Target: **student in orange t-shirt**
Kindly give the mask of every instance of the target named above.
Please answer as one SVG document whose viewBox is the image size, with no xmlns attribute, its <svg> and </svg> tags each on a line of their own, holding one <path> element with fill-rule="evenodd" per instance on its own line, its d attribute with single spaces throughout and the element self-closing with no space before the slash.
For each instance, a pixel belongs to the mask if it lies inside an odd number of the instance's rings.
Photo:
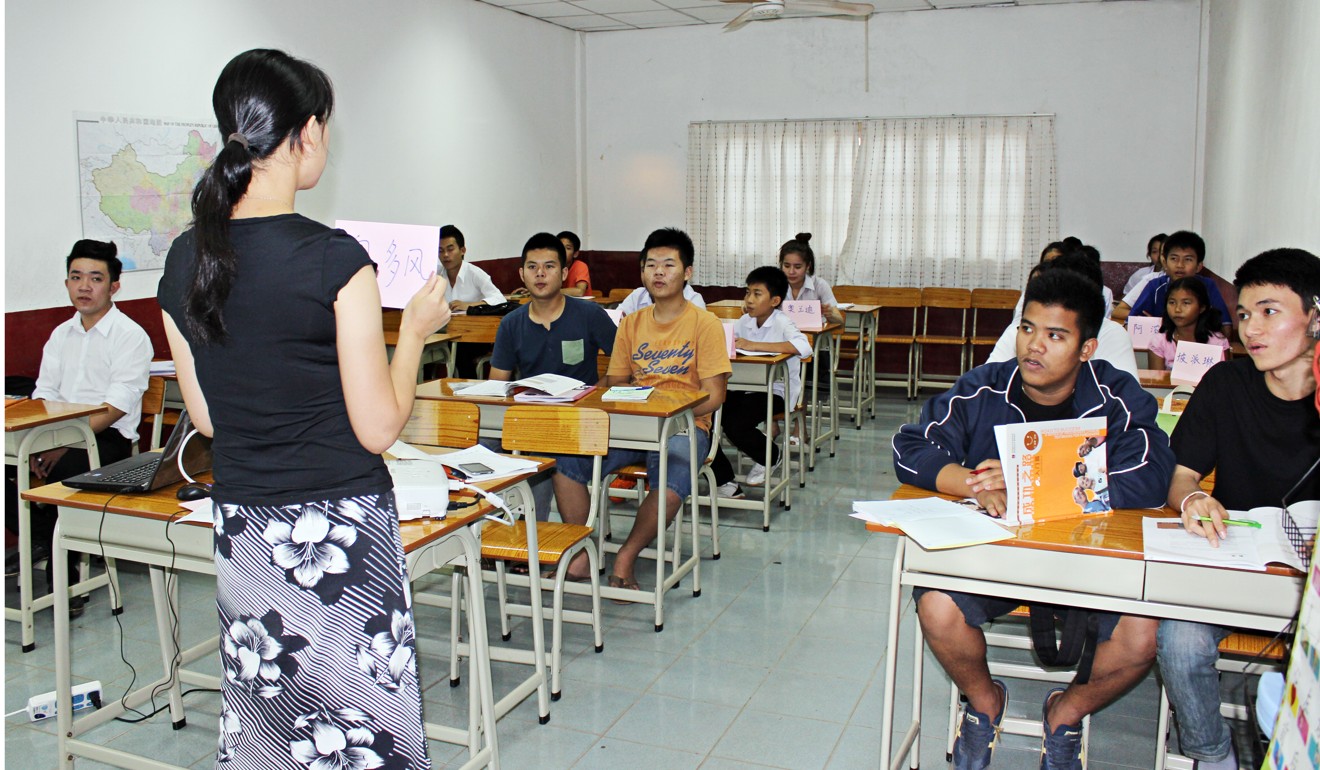
<svg viewBox="0 0 1320 770">
<path fill-rule="evenodd" d="M 556 236 L 564 246 L 568 262 L 568 271 L 562 292 L 568 296 L 591 297 L 592 292 L 589 267 L 585 260 L 580 258 L 581 239 L 572 231 L 563 231 Z"/>
<path fill-rule="evenodd" d="M 640 255 L 642 282 L 653 298 L 654 304 L 624 318 L 620 324 L 607 372 L 600 384 L 604 387 L 620 385 L 652 386 L 658 390 L 702 390 L 711 396 L 694 410 L 698 463 L 708 452 L 713 413 L 724 403 L 727 376 L 732 372 L 721 324 L 715 316 L 696 307 L 683 298 L 683 290 L 692 273 L 694 246 L 687 234 L 671 227 L 651 232 Z M 633 565 L 640 552 L 654 541 L 657 530 L 658 503 L 657 490 L 653 488 L 640 507 L 631 531 L 618 552 L 609 581 L 610 587 L 638 589 Z M 591 458 L 572 456 L 559 459 L 554 480 L 559 510 L 565 522 L 584 524 L 588 516 Z M 694 484 L 689 472 L 689 437 L 676 434 L 666 444 L 668 470 L 665 509 L 671 520 Z M 611 448 L 602 462 L 605 473 L 629 464 L 645 462 L 650 479 L 659 479 L 659 453 Z M 569 579 L 579 578 L 587 573 L 584 555 L 570 566 Z"/>
</svg>

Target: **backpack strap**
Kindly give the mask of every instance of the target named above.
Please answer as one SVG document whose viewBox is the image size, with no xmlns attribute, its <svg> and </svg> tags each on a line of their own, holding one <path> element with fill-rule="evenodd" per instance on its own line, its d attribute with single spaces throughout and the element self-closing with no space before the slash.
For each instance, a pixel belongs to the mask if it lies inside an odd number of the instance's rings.
<svg viewBox="0 0 1320 770">
<path fill-rule="evenodd" d="M 1071 608 L 1063 610 L 1063 633 L 1056 641 L 1055 620 L 1055 608 L 1048 605 L 1030 605 L 1030 626 L 1033 645 L 1037 656 L 1044 665 L 1052 667 L 1077 667 L 1076 684 L 1088 683 L 1094 657 L 1098 634 L 1098 615 L 1086 610 Z"/>
</svg>

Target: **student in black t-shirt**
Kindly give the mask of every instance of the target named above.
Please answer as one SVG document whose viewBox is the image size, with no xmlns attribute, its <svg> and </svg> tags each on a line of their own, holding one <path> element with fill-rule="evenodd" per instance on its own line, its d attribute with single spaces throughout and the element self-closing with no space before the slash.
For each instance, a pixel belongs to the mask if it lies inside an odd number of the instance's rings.
<svg viewBox="0 0 1320 770">
<path fill-rule="evenodd" d="M 596 303 L 563 294 L 561 290 L 566 274 L 566 252 L 561 239 L 543 231 L 532 236 L 524 245 L 519 275 L 531 300 L 502 319 L 498 327 L 492 355 L 490 376 L 492 380 L 510 381 L 515 373 L 520 378 L 550 373 L 570 377 L 594 386 L 598 379 L 597 354 L 612 352 L 616 328 L 606 312 Z M 553 483 L 548 479 L 532 485 L 537 517 L 543 520 L 547 517 L 553 492 Z"/>
<path fill-rule="evenodd" d="M 1317 342 L 1306 334 L 1320 293 L 1320 258 L 1299 249 L 1275 249 L 1248 260 L 1237 271 L 1239 334 L 1251 358 L 1221 362 L 1207 371 L 1178 421 L 1171 440 L 1177 460 L 1167 504 L 1180 512 L 1186 530 L 1206 537 L 1212 545 L 1234 536 L 1222 522 L 1231 511 L 1298 501 L 1320 499 L 1320 473 L 1306 473 L 1320 453 L 1320 419 L 1311 402 L 1317 386 L 1311 360 Z M 1159 664 L 1178 719 L 1181 749 L 1203 769 L 1238 767 L 1229 729 L 1221 716 L 1217 670 L 1218 645 L 1231 629 L 1206 624 L 1165 620 L 1159 630 Z M 1215 471 L 1214 491 L 1208 494 L 1199 487 L 1203 476 Z"/>
</svg>

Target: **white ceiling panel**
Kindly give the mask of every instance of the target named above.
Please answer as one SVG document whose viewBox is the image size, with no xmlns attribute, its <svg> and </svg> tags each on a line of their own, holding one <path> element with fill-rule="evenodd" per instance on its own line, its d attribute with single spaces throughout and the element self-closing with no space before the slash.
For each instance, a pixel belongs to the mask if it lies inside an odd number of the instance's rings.
<svg viewBox="0 0 1320 770">
<path fill-rule="evenodd" d="M 666 27 L 687 24 L 725 24 L 750 6 L 745 3 L 722 3 L 716 0 L 557 0 L 477 0 L 570 29 L 588 31 Z M 871 2 L 877 13 L 998 6 L 1018 6 L 1091 2 L 1100 2 L 1106 0 L 858 0 Z M 825 16 L 817 13 L 795 13 L 790 10 L 785 16 Z"/>
</svg>

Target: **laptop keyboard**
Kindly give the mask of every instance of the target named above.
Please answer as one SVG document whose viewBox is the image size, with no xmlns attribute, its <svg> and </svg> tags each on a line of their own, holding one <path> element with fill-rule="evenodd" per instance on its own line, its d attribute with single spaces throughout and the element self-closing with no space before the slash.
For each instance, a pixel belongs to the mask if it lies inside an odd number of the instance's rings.
<svg viewBox="0 0 1320 770">
<path fill-rule="evenodd" d="M 112 475 L 99 478 L 97 482 L 104 483 L 123 484 L 129 486 L 147 483 L 154 477 L 160 461 L 156 461 L 118 472 Z"/>
</svg>

